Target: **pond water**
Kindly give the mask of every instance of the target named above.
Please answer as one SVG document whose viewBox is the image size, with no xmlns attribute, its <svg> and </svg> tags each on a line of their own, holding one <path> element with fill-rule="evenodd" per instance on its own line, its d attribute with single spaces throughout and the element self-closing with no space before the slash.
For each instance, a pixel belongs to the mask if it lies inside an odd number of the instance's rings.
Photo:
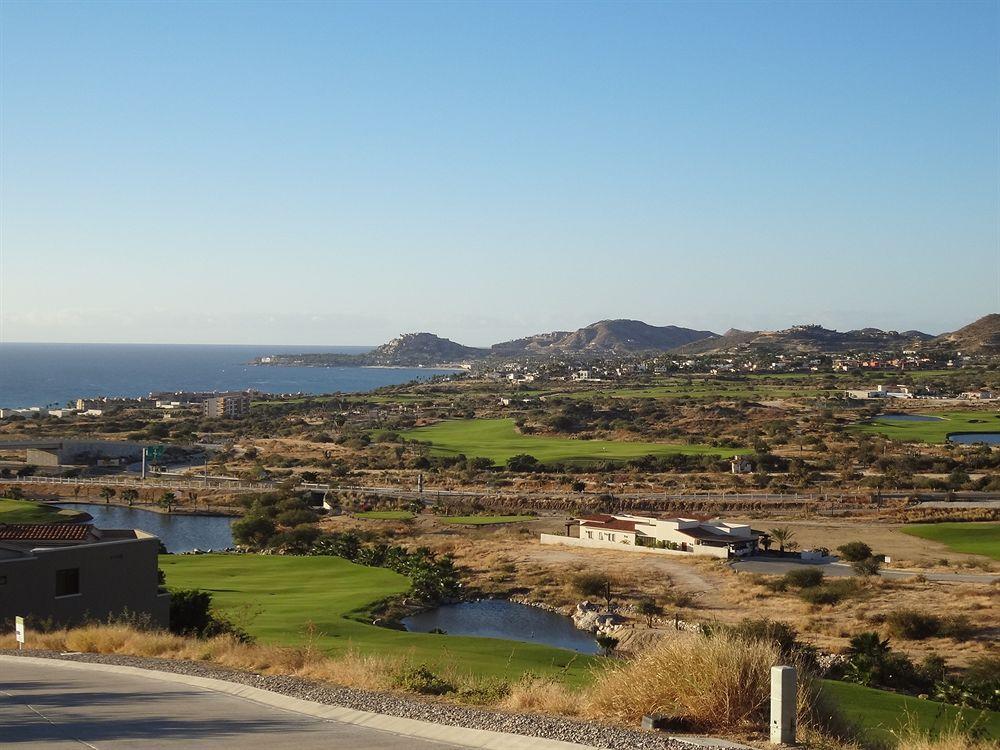
<svg viewBox="0 0 1000 750">
<path fill-rule="evenodd" d="M 962 444 L 969 444 L 984 443 L 988 445 L 1000 445 L 1000 432 L 974 432 L 972 433 L 953 433 L 948 436 L 948 440 L 953 443 Z"/>
<path fill-rule="evenodd" d="M 885 421 L 897 421 L 920 422 L 927 422 L 942 421 L 941 417 L 936 417 L 924 415 L 910 414 L 883 414 L 876 418 Z"/>
<path fill-rule="evenodd" d="M 206 550 L 210 549 L 217 550 L 225 549 L 233 546 L 231 518 L 219 516 L 203 516 L 159 513 L 142 509 L 90 503 L 74 503 L 70 504 L 58 504 L 58 507 L 89 513 L 94 519 L 90 522 L 100 528 L 137 528 L 155 535 L 163 542 L 169 552 L 185 552 L 197 549 Z"/>
<path fill-rule="evenodd" d="M 402 623 L 408 631 L 423 632 L 440 629 L 451 635 L 459 635 L 498 638 L 541 644 L 572 650 L 587 654 L 597 654 L 600 650 L 592 634 L 576 628 L 570 618 L 541 609 L 498 599 L 489 599 L 441 606 L 403 619 Z"/>
</svg>

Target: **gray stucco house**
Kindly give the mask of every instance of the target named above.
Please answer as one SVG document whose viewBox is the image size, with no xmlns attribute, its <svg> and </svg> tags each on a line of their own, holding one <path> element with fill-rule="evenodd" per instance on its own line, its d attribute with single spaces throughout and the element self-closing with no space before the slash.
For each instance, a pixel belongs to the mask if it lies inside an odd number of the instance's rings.
<svg viewBox="0 0 1000 750">
<path fill-rule="evenodd" d="M 0 524 L 0 623 L 10 622 L 17 615 L 28 617 L 28 623 L 50 623 L 56 626 L 69 626 L 92 620 L 103 620 L 126 613 L 147 617 L 152 625 L 167 628 L 169 615 L 169 593 L 159 591 L 157 561 L 160 543 L 158 538 L 143 531 L 130 529 L 100 529 L 88 524 Z"/>
</svg>

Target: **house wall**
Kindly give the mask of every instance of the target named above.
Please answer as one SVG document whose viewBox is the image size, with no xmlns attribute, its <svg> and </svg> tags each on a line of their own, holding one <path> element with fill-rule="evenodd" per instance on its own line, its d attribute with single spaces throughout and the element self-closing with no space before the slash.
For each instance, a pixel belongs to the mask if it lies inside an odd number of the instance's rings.
<svg viewBox="0 0 1000 750">
<path fill-rule="evenodd" d="M 167 627 L 169 615 L 169 594 L 158 594 L 157 560 L 159 541 L 155 536 L 54 548 L 33 549 L 28 556 L 0 560 L 0 622 L 18 615 L 50 620 L 60 626 L 77 624 L 90 619 L 101 620 L 125 612 L 148 615 L 155 625 Z M 79 568 L 79 594 L 56 597 L 56 570 Z"/>
<path fill-rule="evenodd" d="M 681 556 L 699 555 L 716 557 L 725 559 L 729 556 L 726 548 L 717 548 L 701 546 L 692 546 L 689 552 L 684 551 L 655 548 L 638 545 L 604 541 L 550 534 L 542 534 L 540 540 L 542 544 L 625 550 L 632 552 L 637 552 Z"/>
</svg>

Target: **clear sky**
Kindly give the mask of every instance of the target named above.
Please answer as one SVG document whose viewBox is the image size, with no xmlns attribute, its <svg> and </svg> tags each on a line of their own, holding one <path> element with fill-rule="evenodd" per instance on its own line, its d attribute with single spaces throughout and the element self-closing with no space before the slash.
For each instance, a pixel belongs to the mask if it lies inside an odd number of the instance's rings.
<svg viewBox="0 0 1000 750">
<path fill-rule="evenodd" d="M 780 328 L 799 323 L 945 331 L 1000 308 L 1000 4 L 993 2 L 480 3 L 20 2 L 0 2 L 2 340 L 330 344 L 377 344 L 400 332 L 427 330 L 475 345 L 622 316 L 701 328 Z"/>
</svg>

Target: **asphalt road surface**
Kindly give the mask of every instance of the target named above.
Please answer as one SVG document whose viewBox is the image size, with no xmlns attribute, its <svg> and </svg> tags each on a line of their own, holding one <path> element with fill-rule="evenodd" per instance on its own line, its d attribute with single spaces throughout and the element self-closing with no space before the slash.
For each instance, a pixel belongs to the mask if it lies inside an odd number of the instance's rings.
<svg viewBox="0 0 1000 750">
<path fill-rule="evenodd" d="M 314 748 L 354 750 L 447 750 L 466 746 L 419 739 L 370 728 L 307 716 L 210 690 L 136 676 L 16 663 L 6 660 L 0 666 L 0 748 L 23 750 L 73 748 L 99 750 L 129 748 L 152 750 L 160 748 L 310 750 Z"/>
</svg>

